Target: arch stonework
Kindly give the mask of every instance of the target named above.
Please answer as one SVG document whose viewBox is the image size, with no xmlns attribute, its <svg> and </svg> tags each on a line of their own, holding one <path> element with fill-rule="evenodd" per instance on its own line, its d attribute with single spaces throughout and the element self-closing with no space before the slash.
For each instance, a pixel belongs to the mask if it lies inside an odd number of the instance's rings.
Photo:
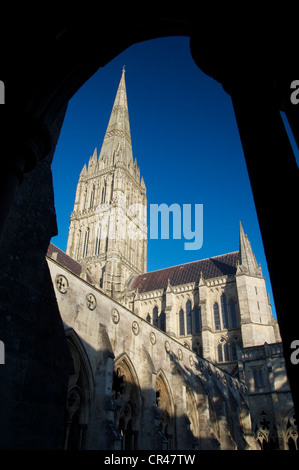
<svg viewBox="0 0 299 470">
<path fill-rule="evenodd" d="M 136 450 L 138 447 L 138 434 L 141 428 L 141 394 L 138 379 L 133 365 L 127 354 L 123 353 L 115 362 L 113 373 L 112 394 L 112 399 L 114 400 L 115 408 L 114 422 L 121 436 L 121 450 Z"/>
<path fill-rule="evenodd" d="M 95 385 L 93 373 L 90 364 L 88 356 L 80 339 L 73 329 L 69 329 L 65 332 L 73 363 L 73 369 L 69 377 L 68 391 L 67 395 L 65 415 L 65 429 L 64 448 L 67 450 L 83 450 L 85 447 L 86 438 L 90 416 L 91 406 L 94 399 Z"/>
<path fill-rule="evenodd" d="M 163 371 L 160 370 L 156 377 L 156 404 L 157 408 L 156 415 L 156 425 L 158 428 L 158 434 L 161 440 L 163 448 L 169 450 L 174 449 L 175 443 L 175 411 L 173 399 L 171 390 L 167 379 Z"/>
</svg>

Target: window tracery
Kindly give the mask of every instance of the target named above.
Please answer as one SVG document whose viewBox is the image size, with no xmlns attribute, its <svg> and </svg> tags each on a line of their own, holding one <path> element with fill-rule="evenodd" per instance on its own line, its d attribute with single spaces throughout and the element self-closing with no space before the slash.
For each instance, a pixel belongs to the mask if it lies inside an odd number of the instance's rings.
<svg viewBox="0 0 299 470">
<path fill-rule="evenodd" d="M 262 411 L 255 423 L 255 426 L 254 430 L 256 439 L 262 451 L 263 450 L 273 450 L 278 448 L 278 441 L 277 432 L 275 427 L 273 421 L 266 412 Z"/>
<path fill-rule="evenodd" d="M 138 386 L 135 381 L 130 366 L 125 358 L 116 365 L 113 372 L 112 395 L 115 405 L 115 415 L 114 420 L 119 432 L 122 437 L 121 446 L 122 450 L 137 450 L 137 444 L 139 425 L 138 426 L 140 409 L 138 394 Z"/>
<path fill-rule="evenodd" d="M 173 449 L 174 442 L 173 441 L 173 410 L 172 401 L 168 391 L 168 389 L 162 374 L 161 373 L 157 375 L 156 384 L 156 405 L 160 412 L 158 416 L 158 424 L 159 432 L 163 441 L 165 445 L 165 450 Z"/>
</svg>

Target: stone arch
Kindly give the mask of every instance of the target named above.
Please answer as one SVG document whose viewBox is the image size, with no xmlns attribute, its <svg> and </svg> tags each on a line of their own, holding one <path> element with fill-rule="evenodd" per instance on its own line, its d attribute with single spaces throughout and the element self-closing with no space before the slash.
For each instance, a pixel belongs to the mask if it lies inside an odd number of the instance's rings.
<svg viewBox="0 0 299 470">
<path fill-rule="evenodd" d="M 164 372 L 160 370 L 157 375 L 156 380 L 156 398 L 158 429 L 162 443 L 162 447 L 169 450 L 174 448 L 175 426 L 175 411 L 174 402 L 170 386 Z"/>
<path fill-rule="evenodd" d="M 66 331 L 66 337 L 73 362 L 73 371 L 69 378 L 67 398 L 65 413 L 65 425 L 64 448 L 71 450 L 81 450 L 85 448 L 85 442 L 91 407 L 94 397 L 94 377 L 88 356 L 84 347 L 80 339 L 74 330 L 71 328 Z"/>
<path fill-rule="evenodd" d="M 121 450 L 136 450 L 138 447 L 138 435 L 140 431 L 141 411 L 141 395 L 139 381 L 134 367 L 126 352 L 117 359 L 115 361 L 113 373 L 112 396 L 115 406 L 115 412 L 114 421 L 122 438 L 121 445 Z"/>
<path fill-rule="evenodd" d="M 258 412 L 257 412 L 253 421 L 253 428 L 254 436 L 261 450 L 271 450 L 278 449 L 278 439 L 277 432 L 275 424 L 275 421 L 270 414 L 262 409 Z"/>
<path fill-rule="evenodd" d="M 294 408 L 292 408 L 287 414 L 284 420 L 284 434 L 285 448 L 289 450 L 299 450 L 299 440 L 297 423 Z"/>
</svg>

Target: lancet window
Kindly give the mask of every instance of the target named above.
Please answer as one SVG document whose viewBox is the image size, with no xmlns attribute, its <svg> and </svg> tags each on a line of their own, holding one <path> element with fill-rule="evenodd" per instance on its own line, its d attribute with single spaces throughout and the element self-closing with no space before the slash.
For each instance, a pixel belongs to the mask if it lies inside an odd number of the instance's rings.
<svg viewBox="0 0 299 470">
<path fill-rule="evenodd" d="M 82 257 L 87 257 L 88 253 L 89 236 L 89 228 L 87 228 L 84 236 L 84 241 Z"/>
<path fill-rule="evenodd" d="M 101 225 L 99 225 L 96 229 L 95 247 L 95 255 L 99 255 L 101 246 Z"/>
<path fill-rule="evenodd" d="M 179 332 L 180 336 L 200 333 L 201 327 L 201 310 L 199 306 L 195 306 L 192 310 L 192 304 L 190 300 L 187 300 L 186 305 L 186 311 L 180 308 L 179 315 Z"/>
</svg>

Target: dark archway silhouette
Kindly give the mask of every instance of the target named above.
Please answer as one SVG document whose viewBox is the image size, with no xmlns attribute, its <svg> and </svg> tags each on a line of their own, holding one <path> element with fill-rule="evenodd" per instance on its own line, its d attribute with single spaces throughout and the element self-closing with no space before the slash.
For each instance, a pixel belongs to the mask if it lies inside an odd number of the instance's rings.
<svg viewBox="0 0 299 470">
<path fill-rule="evenodd" d="M 280 17 L 269 22 L 267 14 L 263 19 L 261 12 L 250 21 L 243 22 L 243 17 L 229 12 L 204 12 L 200 9 L 191 9 L 180 4 L 166 9 L 150 7 L 143 14 L 127 7 L 101 6 L 100 15 L 95 6 L 68 11 L 66 15 L 53 9 L 47 12 L 31 11 L 27 5 L 23 16 L 19 11 L 19 22 L 14 14 L 6 15 L 7 28 L 2 28 L 2 43 L 7 45 L 2 60 L 1 80 L 5 83 L 5 107 L 2 114 L 0 201 L 1 268 L 10 269 L 12 282 L 4 281 L 1 293 L 5 306 L 4 311 L 13 312 L 14 319 L 24 317 L 29 324 L 39 321 L 32 317 L 32 308 L 14 300 L 9 305 L 7 299 L 14 296 L 15 286 L 22 277 L 22 286 L 33 282 L 22 275 L 22 270 L 30 267 L 15 264 L 13 254 L 15 249 L 10 234 L 14 232 L 16 217 L 13 202 L 19 193 L 19 186 L 25 174 L 33 174 L 31 184 L 35 184 L 33 169 L 43 169 L 41 165 L 53 155 L 68 101 L 94 73 L 131 45 L 146 40 L 169 36 L 189 36 L 192 56 L 201 70 L 221 83 L 232 99 L 249 175 L 266 255 L 283 343 L 287 370 L 295 406 L 298 415 L 298 396 L 297 365 L 292 363 L 290 346 L 298 333 L 298 315 L 294 315 L 295 292 L 289 288 L 289 279 L 293 277 L 297 264 L 297 237 L 294 217 L 298 210 L 298 170 L 292 150 L 280 116 L 281 109 L 285 112 L 291 126 L 295 139 L 299 142 L 298 108 L 290 101 L 290 84 L 299 77 L 296 61 L 296 40 L 291 35 L 291 26 L 288 37 L 279 33 Z M 32 248 L 27 244 L 31 229 L 23 223 L 27 231 L 18 249 L 32 249 L 32 271 L 40 272 L 48 244 L 55 231 L 53 221 L 47 225 L 49 203 L 45 202 L 41 216 L 43 237 L 33 242 Z M 16 348 L 13 336 L 22 333 L 25 324 L 22 318 L 12 334 L 8 322 L 0 330 L 2 340 L 7 347 L 8 354 Z M 17 382 L 13 367 L 19 368 L 28 351 L 18 351 L 18 364 L 6 369 L 6 375 L 2 384 L 3 390 L 9 389 L 12 375 Z M 39 342 L 40 331 L 31 329 L 31 353 Z M 63 337 L 62 325 L 57 321 L 52 327 L 59 337 Z M 11 442 L 12 447 L 18 446 L 11 433 L 7 433 L 3 442 Z M 50 322 L 51 308 L 44 311 L 44 322 Z M 44 173 L 45 188 L 50 186 L 49 173 Z M 65 386 L 61 385 L 61 404 Z M 37 437 L 34 445 L 41 447 Z M 40 431 L 40 442 L 45 438 Z M 46 279 L 50 290 L 50 277 Z"/>
</svg>

